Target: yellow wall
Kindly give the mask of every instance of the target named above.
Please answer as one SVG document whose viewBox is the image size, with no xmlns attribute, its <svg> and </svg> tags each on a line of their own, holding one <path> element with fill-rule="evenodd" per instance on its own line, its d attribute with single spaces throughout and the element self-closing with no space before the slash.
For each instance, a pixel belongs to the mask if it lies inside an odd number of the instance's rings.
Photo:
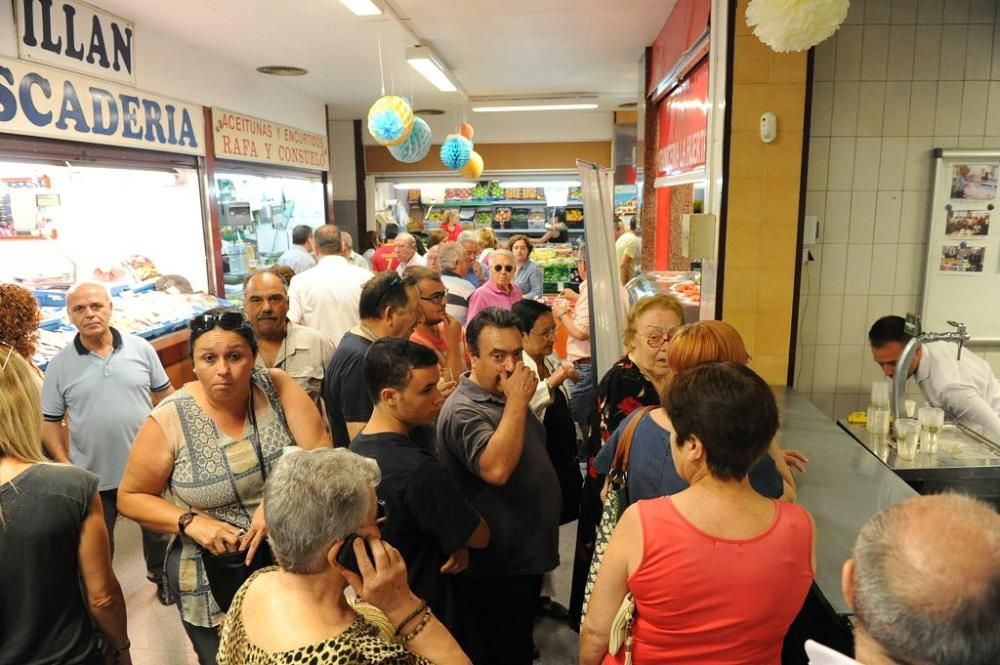
<svg viewBox="0 0 1000 665">
<path fill-rule="evenodd" d="M 489 171 L 545 169 L 575 169 L 577 158 L 603 165 L 611 164 L 611 141 L 606 141 L 582 142 L 523 143 L 509 144 L 476 144 L 475 149 L 483 157 L 485 169 Z M 365 146 L 366 173 L 428 172 L 446 170 L 439 159 L 440 145 L 435 143 L 425 159 L 413 164 L 408 164 L 395 160 L 384 146 Z"/>
<path fill-rule="evenodd" d="M 785 385 L 788 372 L 801 178 L 807 66 L 807 53 L 776 54 L 758 40 L 744 22 L 747 0 L 740 0 L 735 22 L 731 143 L 729 157 L 726 246 L 723 294 L 723 319 L 734 325 L 742 335 L 752 356 L 751 366 L 771 385 Z M 762 142 L 759 135 L 760 116 L 767 111 L 777 115 L 778 138 L 768 145 Z"/>
</svg>

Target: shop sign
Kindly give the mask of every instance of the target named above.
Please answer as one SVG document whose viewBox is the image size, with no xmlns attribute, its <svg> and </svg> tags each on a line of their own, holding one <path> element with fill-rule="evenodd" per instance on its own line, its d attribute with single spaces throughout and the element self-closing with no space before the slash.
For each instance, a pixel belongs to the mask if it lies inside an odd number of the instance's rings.
<svg viewBox="0 0 1000 665">
<path fill-rule="evenodd" d="M 213 107 L 212 116 L 215 158 L 220 159 L 230 159 L 325 171 L 329 170 L 328 144 L 326 135 L 308 132 L 246 115 Z"/>
<path fill-rule="evenodd" d="M 75 71 L 97 77 L 131 85 L 135 84 L 133 53 L 134 23 L 110 13 L 77 0 L 14 0 L 18 38 L 18 54 L 20 58 Z"/>
<path fill-rule="evenodd" d="M 688 78 L 659 104 L 659 146 L 657 162 L 658 177 L 679 175 L 704 168 L 706 162 L 708 115 L 708 67 L 706 63 L 693 70 Z"/>
<path fill-rule="evenodd" d="M 203 155 L 204 122 L 201 107 L 135 90 L 130 88 L 6 58 L 0 58 L 0 132 L 187 154 Z"/>
</svg>

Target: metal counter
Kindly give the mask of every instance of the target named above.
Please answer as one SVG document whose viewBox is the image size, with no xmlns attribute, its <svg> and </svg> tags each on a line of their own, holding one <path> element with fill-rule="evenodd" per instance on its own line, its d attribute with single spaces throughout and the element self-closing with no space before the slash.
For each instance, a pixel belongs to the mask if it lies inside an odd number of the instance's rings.
<svg viewBox="0 0 1000 665">
<path fill-rule="evenodd" d="M 898 458 L 895 442 L 891 437 L 875 435 L 867 431 L 863 425 L 849 423 L 845 420 L 839 420 L 838 424 L 900 477 L 908 482 L 921 481 L 941 481 L 959 484 L 967 480 L 1000 480 L 1000 447 L 979 436 L 951 423 L 946 423 L 939 435 L 938 451 L 932 454 L 919 450 L 914 460 L 903 460 Z"/>
<path fill-rule="evenodd" d="M 803 452 L 809 459 L 806 473 L 797 475 L 798 502 L 812 514 L 816 524 L 816 583 L 833 611 L 840 615 L 852 614 L 841 593 L 841 571 L 843 563 L 849 558 L 857 535 L 864 523 L 874 515 L 889 506 L 918 494 L 890 469 L 826 416 L 805 397 L 788 388 L 775 387 L 774 391 L 781 414 L 780 446 Z"/>
</svg>

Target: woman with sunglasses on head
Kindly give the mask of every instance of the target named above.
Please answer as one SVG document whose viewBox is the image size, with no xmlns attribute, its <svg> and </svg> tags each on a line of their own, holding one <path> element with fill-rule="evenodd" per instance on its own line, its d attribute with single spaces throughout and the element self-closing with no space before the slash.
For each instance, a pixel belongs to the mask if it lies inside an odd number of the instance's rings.
<svg viewBox="0 0 1000 665">
<path fill-rule="evenodd" d="M 190 350 L 196 379 L 159 404 L 137 434 L 119 490 L 118 503 L 120 512 L 150 530 L 179 535 L 170 548 L 165 566 L 168 584 L 178 599 L 182 622 L 202 665 L 214 665 L 218 642 L 217 627 L 225 618 L 208 585 L 203 554 L 218 555 L 244 551 L 249 565 L 268 535 L 262 500 L 264 479 L 287 445 L 313 448 L 331 445 L 319 414 L 309 396 L 280 369 L 255 369 L 257 342 L 250 323 L 239 309 L 215 308 L 190 320 Z M 173 502 L 161 498 L 169 488 Z"/>
<path fill-rule="evenodd" d="M 664 409 L 660 407 L 643 414 L 634 431 L 629 452 L 627 487 L 627 505 L 641 500 L 674 494 L 688 488 L 688 484 L 680 477 L 669 455 L 669 420 Z M 705 362 L 729 361 L 746 365 L 751 358 L 741 337 L 734 327 L 723 321 L 707 320 L 681 326 L 671 332 L 665 345 L 671 378 Z M 751 486 L 763 496 L 791 501 L 795 498 L 794 482 L 776 443 L 772 442 L 768 454 L 761 458 L 751 469 L 749 475 Z M 631 420 L 640 416 L 635 414 L 624 420 L 612 434 L 595 459 L 595 465 L 599 473 L 608 475 L 620 438 Z"/>
<path fill-rule="evenodd" d="M 382 476 L 377 462 L 343 448 L 292 452 L 281 459 L 267 483 L 264 499 L 266 519 L 272 525 L 271 544 L 278 565 L 255 572 L 237 593 L 225 619 L 218 658 L 220 665 L 279 665 L 348 663 L 352 665 L 465 665 L 471 662 L 425 601 L 414 594 L 408 583 L 406 563 L 397 549 L 381 538 L 380 526 L 388 516 L 375 493 Z M 349 585 L 364 602 L 349 603 L 344 593 Z"/>
<path fill-rule="evenodd" d="M 34 369 L 14 348 L 0 342 L 0 599 L 0 663 L 75 663 L 79 665 L 131 664 L 125 602 L 111 563 L 110 545 L 98 489 L 98 477 L 82 468 L 46 462 L 41 449 L 41 410 Z M 98 640 L 103 636 L 104 654 Z"/>
<path fill-rule="evenodd" d="M 515 267 L 514 255 L 509 250 L 497 249 L 490 256 L 489 281 L 476 290 L 470 298 L 467 321 L 472 321 L 480 311 L 489 307 L 498 307 L 502 309 L 511 310 L 513 304 L 521 300 L 523 296 L 521 289 L 513 282 Z"/>
</svg>

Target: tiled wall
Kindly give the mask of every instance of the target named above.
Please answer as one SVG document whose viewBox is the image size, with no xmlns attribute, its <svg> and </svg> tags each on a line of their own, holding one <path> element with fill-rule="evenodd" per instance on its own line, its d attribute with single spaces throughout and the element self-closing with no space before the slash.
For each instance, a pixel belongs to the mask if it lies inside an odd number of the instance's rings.
<svg viewBox="0 0 1000 665">
<path fill-rule="evenodd" d="M 752 35 L 745 21 L 746 0 L 741 0 L 734 20 L 735 26 L 732 109 L 725 267 L 723 294 L 723 317 L 740 331 L 752 356 L 751 366 L 772 385 L 785 385 L 787 379 L 801 178 L 807 64 L 806 53 L 776 54 Z M 774 112 L 778 120 L 778 137 L 773 143 L 762 143 L 759 133 L 760 116 L 765 112 Z"/>
<path fill-rule="evenodd" d="M 866 344 L 867 327 L 880 315 L 918 310 L 922 288 L 932 172 L 931 148 L 1000 148 L 1000 11 L 997 0 L 852 0 L 849 18 L 835 35 L 815 49 L 806 210 L 820 219 L 820 240 L 812 250 L 815 259 L 803 268 L 795 385 L 830 416 L 841 416 L 868 403 L 867 388 L 879 373 Z M 1000 369 L 1000 350 L 976 349 Z"/>
</svg>

